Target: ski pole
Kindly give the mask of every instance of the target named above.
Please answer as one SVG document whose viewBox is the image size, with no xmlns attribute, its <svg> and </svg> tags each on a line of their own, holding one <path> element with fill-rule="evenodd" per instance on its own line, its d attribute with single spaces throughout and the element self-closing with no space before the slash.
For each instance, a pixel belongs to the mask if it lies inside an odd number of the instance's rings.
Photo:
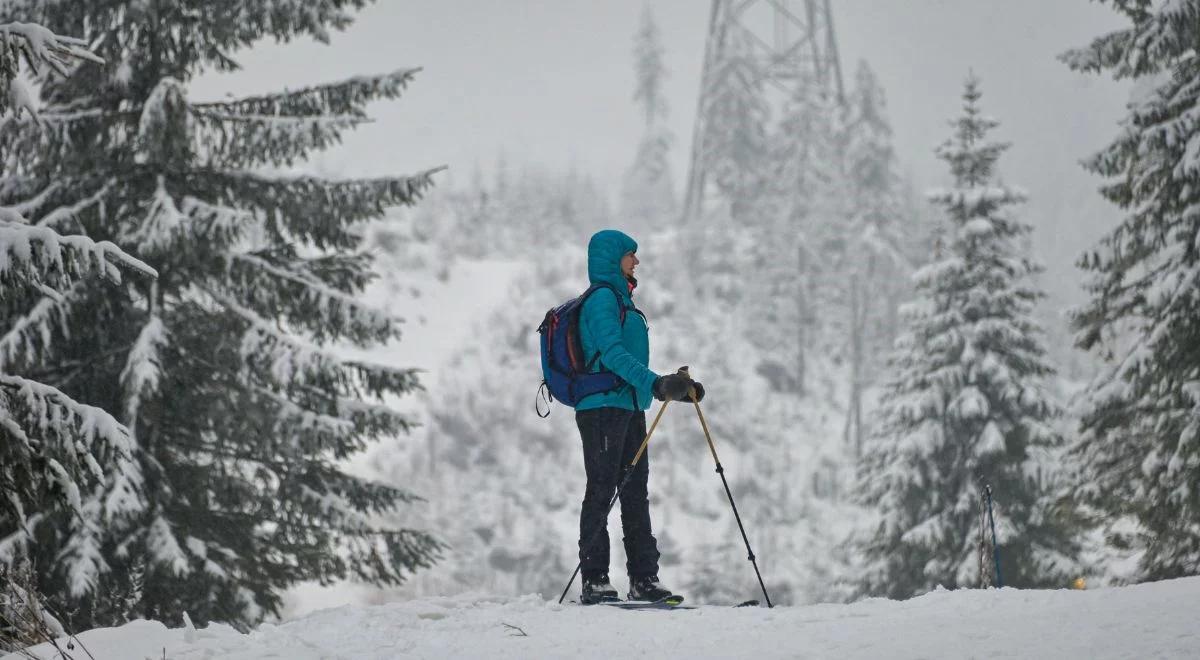
<svg viewBox="0 0 1200 660">
<path fill-rule="evenodd" d="M 647 434 L 631 463 L 625 469 L 625 473 L 608 506 L 603 525 L 596 528 L 585 545 L 584 557 L 590 553 L 600 537 L 600 532 L 606 528 L 608 516 L 619 498 L 621 493 L 633 475 L 634 468 L 642 456 L 667 406 L 668 401 L 663 401 Z M 561 604 L 570 589 L 582 566 L 582 557 L 578 563 L 568 583 L 559 598 L 557 603 Z"/>
<path fill-rule="evenodd" d="M 979 500 L 978 533 L 978 544 L 977 551 L 979 582 L 978 588 L 983 589 L 989 587 L 991 581 L 986 572 L 988 570 L 987 561 L 986 528 L 986 501 L 982 495 Z"/>
<path fill-rule="evenodd" d="M 987 500 L 988 516 L 991 528 L 995 569 L 996 584 L 997 588 L 1002 588 L 1002 581 L 998 547 L 996 535 L 995 523 L 993 515 L 992 498 L 992 491 L 989 485 L 985 485 L 985 491 Z"/>
<path fill-rule="evenodd" d="M 748 553 L 748 559 L 752 564 L 768 607 L 773 607 L 760 572 L 756 562 L 756 558 L 752 550 L 733 497 L 724 473 L 724 469 L 718 458 L 708 425 L 699 405 L 694 388 L 689 393 L 698 415 L 711 453 L 716 466 L 716 472 L 720 476 Z"/>
</svg>

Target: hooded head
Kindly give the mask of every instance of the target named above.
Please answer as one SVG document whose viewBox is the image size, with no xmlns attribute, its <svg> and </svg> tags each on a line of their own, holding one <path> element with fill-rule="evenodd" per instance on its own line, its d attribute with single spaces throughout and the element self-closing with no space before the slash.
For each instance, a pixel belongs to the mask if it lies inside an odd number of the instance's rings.
<svg viewBox="0 0 1200 660">
<path fill-rule="evenodd" d="M 591 284 L 604 283 L 612 285 L 620 292 L 627 292 L 629 282 L 621 271 L 621 259 L 627 252 L 637 252 L 637 243 L 631 237 L 617 230 L 602 230 L 591 237 L 588 247 L 588 270 L 589 280 Z"/>
</svg>

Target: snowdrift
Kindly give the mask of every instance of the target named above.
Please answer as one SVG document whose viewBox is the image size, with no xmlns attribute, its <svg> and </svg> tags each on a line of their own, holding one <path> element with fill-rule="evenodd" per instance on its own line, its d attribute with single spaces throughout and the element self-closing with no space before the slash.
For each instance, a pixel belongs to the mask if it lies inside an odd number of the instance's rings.
<svg viewBox="0 0 1200 660">
<path fill-rule="evenodd" d="M 1132 586 L 1084 591 L 989 590 L 940 591 L 902 602 L 874 599 L 847 605 L 830 604 L 768 609 L 709 606 L 681 611 L 632 611 L 549 602 L 536 595 L 502 600 L 483 596 L 417 600 L 370 607 L 346 607 L 324 610 L 278 625 L 266 624 L 247 635 L 225 626 L 171 629 L 152 621 L 137 621 L 118 628 L 89 630 L 78 637 L 97 660 L 157 660 L 283 658 L 294 660 L 428 658 L 717 658 L 932 658 L 999 657 L 1032 658 L 1200 657 L 1200 626 L 1196 625 L 1196 607 L 1200 602 L 1199 577 Z M 53 658 L 50 648 L 30 649 L 38 658 Z"/>
</svg>

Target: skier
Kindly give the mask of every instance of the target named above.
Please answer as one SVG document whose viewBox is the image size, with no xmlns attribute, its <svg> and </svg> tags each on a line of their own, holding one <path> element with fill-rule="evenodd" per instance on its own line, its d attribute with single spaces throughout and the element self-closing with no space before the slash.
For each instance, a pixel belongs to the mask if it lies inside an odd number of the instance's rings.
<svg viewBox="0 0 1200 660">
<path fill-rule="evenodd" d="M 659 376 L 648 368 L 649 354 L 648 327 L 644 314 L 633 305 L 632 295 L 638 283 L 634 275 L 638 263 L 636 241 L 617 230 L 603 230 L 592 236 L 588 248 L 588 273 L 591 284 L 609 284 L 586 299 L 580 317 L 580 339 L 585 355 L 598 357 L 592 371 L 609 370 L 625 381 L 619 388 L 585 397 L 576 405 L 576 419 L 582 442 L 587 483 L 581 511 L 579 551 L 583 581 L 581 602 L 589 604 L 620 599 L 609 580 L 609 542 L 606 513 L 616 488 L 647 434 L 645 410 L 650 406 L 652 396 L 662 401 L 690 401 L 693 390 L 698 401 L 705 395 L 702 385 L 681 372 Z M 623 537 L 629 580 L 629 600 L 664 601 L 674 595 L 663 587 L 657 576 L 659 554 L 651 526 L 648 497 L 649 455 L 644 453 L 620 496 Z M 591 547 L 585 546 L 600 530 Z"/>
</svg>

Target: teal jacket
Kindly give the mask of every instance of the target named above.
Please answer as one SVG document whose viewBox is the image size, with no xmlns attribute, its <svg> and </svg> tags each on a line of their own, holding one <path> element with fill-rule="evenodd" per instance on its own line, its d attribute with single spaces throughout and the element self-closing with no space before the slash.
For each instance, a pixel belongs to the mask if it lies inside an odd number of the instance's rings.
<svg viewBox="0 0 1200 660">
<path fill-rule="evenodd" d="M 588 271 L 590 284 L 606 283 L 615 288 L 617 293 L 605 288 L 594 292 L 586 301 L 580 315 L 581 341 L 584 353 L 589 359 L 599 353 L 599 361 L 592 371 L 600 371 L 601 364 L 627 383 L 615 391 L 587 396 L 577 404 L 576 411 L 607 407 L 616 407 L 631 410 L 646 410 L 652 403 L 652 386 L 658 376 L 648 368 L 649 360 L 648 326 L 644 317 L 634 306 L 631 294 L 631 284 L 621 272 L 620 261 L 627 252 L 637 252 L 637 243 L 624 233 L 614 230 L 602 230 L 591 237 L 588 248 Z M 622 326 L 617 295 L 628 309 Z"/>
</svg>

